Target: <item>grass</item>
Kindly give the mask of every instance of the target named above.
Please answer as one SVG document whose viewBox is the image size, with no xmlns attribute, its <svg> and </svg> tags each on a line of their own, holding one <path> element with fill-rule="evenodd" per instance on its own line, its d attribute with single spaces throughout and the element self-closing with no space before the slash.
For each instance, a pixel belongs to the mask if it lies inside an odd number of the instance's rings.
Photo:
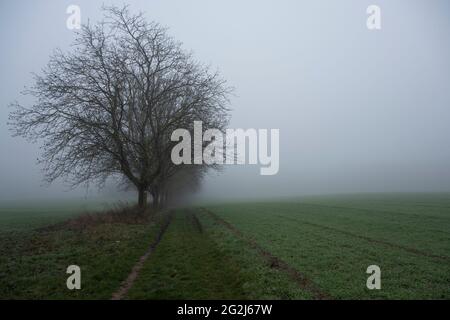
<svg viewBox="0 0 450 320">
<path fill-rule="evenodd" d="M 206 206 L 212 215 L 200 207 L 173 210 L 173 221 L 143 267 L 125 299 L 311 299 L 316 295 L 310 284 L 329 297 L 336 299 L 450 299 L 450 194 L 379 194 L 369 195 L 317 197 L 260 202 L 219 204 Z M 104 215 L 86 215 L 76 218 L 82 211 L 74 206 L 60 205 L 30 209 L 0 209 L 0 299 L 109 299 L 159 232 L 165 212 L 155 216 L 152 220 L 141 219 L 137 216 L 118 212 Z M 71 264 L 80 265 L 82 272 L 82 290 L 71 291 L 66 288 L 66 267 Z M 374 264 L 381 267 L 381 290 L 366 289 L 367 267 Z M 301 279 L 295 278 L 297 271 Z"/>
<path fill-rule="evenodd" d="M 219 299 L 245 298 L 241 287 L 241 279 L 239 275 L 239 266 L 233 263 L 229 263 L 226 258 L 202 231 L 196 223 L 194 216 L 189 213 L 181 212 L 176 212 L 172 222 L 164 236 L 164 240 L 160 244 L 143 269 L 138 282 L 131 290 L 128 297 L 132 299 L 204 299 L 210 297 L 215 297 Z"/>
<path fill-rule="evenodd" d="M 264 265 L 264 261 L 255 253 L 212 221 L 203 216 L 201 225 L 196 219 L 201 213 L 191 209 L 175 210 L 173 221 L 154 253 L 147 262 L 135 284 L 126 298 L 133 299 L 239 299 L 264 298 L 268 299 L 293 298 L 307 298 L 309 295 L 294 286 L 287 276 L 279 273 Z"/>
<path fill-rule="evenodd" d="M 236 204 L 213 206 L 210 209 L 275 255 L 302 272 L 334 298 L 343 299 L 411 299 L 422 298 L 450 299 L 450 209 L 446 206 L 450 201 L 450 197 L 424 195 L 405 196 L 399 197 L 381 197 L 351 198 L 347 197 L 306 199 L 293 202 L 285 201 L 281 202 Z M 382 290 L 368 290 L 365 285 L 367 277 L 366 268 L 373 264 L 380 266 L 382 273 Z M 430 207 L 433 209 L 432 214 L 426 210 Z"/>
<path fill-rule="evenodd" d="M 34 201 L 26 201 L 21 203 L 11 202 L 5 202 L 0 204 L 0 232 L 27 231 L 35 229 L 41 226 L 44 226 L 60 222 L 85 212 L 94 211 L 104 209 L 104 203 L 93 201 L 88 202 L 84 201 L 58 201 L 52 202 Z"/>
<path fill-rule="evenodd" d="M 53 225 L 48 228 L 42 228 L 42 222 L 37 223 L 38 228 L 32 229 L 28 223 L 24 226 L 17 222 L 11 224 L 11 229 L 6 231 L 7 226 L 3 225 L 3 230 L 0 234 L 0 298 L 15 299 L 109 299 L 114 291 L 118 288 L 134 264 L 152 240 L 159 227 L 158 219 L 150 221 L 123 220 L 113 221 L 106 219 L 93 219 L 84 218 L 73 218 L 66 223 Z M 68 290 L 66 286 L 66 268 L 73 264 L 81 267 L 82 290 Z M 62 211 L 51 219 L 46 221 L 63 221 L 62 217 L 75 216 L 74 210 L 68 212 Z M 31 214 L 26 210 L 25 216 Z M 38 216 L 43 211 L 38 210 Z M 18 220 L 25 219 L 21 216 Z M 90 224 L 86 224 L 87 219 Z"/>
</svg>

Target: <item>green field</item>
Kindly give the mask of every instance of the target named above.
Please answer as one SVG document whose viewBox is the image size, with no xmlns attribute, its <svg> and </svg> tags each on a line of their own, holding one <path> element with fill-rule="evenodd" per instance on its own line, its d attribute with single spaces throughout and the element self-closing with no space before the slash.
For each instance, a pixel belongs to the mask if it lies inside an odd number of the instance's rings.
<svg viewBox="0 0 450 320">
<path fill-rule="evenodd" d="M 82 212 L 71 207 L 47 209 L 4 208 L 0 210 L 0 298 L 61 299 L 109 299 L 119 288 L 139 259 L 155 241 L 165 221 L 171 221 L 167 229 L 147 259 L 130 289 L 125 294 L 124 299 L 450 299 L 450 194 L 375 194 L 368 195 L 313 197 L 273 201 L 228 203 L 174 209 L 169 211 L 151 214 L 147 219 L 103 221 L 76 228 L 60 222 Z M 80 265 L 82 272 L 82 290 L 71 291 L 66 288 L 66 267 L 71 264 Z M 366 286 L 368 265 L 378 265 L 381 269 L 381 290 L 368 290 Z"/>
</svg>

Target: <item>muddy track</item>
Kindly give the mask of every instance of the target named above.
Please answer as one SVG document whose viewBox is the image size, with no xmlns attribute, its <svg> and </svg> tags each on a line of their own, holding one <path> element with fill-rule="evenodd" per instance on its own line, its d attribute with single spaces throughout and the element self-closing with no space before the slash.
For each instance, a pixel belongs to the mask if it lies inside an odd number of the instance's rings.
<svg viewBox="0 0 450 320">
<path fill-rule="evenodd" d="M 145 262 L 149 257 L 155 249 L 160 242 L 164 234 L 168 228 L 171 222 L 173 213 L 169 212 L 165 221 L 158 233 L 155 240 L 149 247 L 143 256 L 142 255 L 136 264 L 135 264 L 127 278 L 122 283 L 120 287 L 112 296 L 111 300 L 120 300 L 124 298 L 130 289 L 133 285 L 141 270 Z"/>
<path fill-rule="evenodd" d="M 347 236 L 367 241 L 367 242 L 379 244 L 392 248 L 399 249 L 417 255 L 430 258 L 438 259 L 446 261 L 450 261 L 450 257 L 446 256 L 432 254 L 413 248 L 396 244 L 389 242 L 372 238 L 365 236 L 346 231 L 331 227 L 313 223 L 289 217 L 278 215 L 278 217 L 291 221 L 296 222 L 302 224 L 309 225 L 318 228 L 331 231 L 337 233 L 343 234 Z"/>
<path fill-rule="evenodd" d="M 269 267 L 276 269 L 286 274 L 294 281 L 295 281 L 300 288 L 312 294 L 313 298 L 319 300 L 328 300 L 333 299 L 330 295 L 321 289 L 311 280 L 302 273 L 268 251 L 261 246 L 254 240 L 250 239 L 234 226 L 221 218 L 206 208 L 202 209 L 216 221 L 228 229 L 236 236 L 245 242 L 252 248 L 257 251 L 260 256 L 263 257 Z"/>
</svg>

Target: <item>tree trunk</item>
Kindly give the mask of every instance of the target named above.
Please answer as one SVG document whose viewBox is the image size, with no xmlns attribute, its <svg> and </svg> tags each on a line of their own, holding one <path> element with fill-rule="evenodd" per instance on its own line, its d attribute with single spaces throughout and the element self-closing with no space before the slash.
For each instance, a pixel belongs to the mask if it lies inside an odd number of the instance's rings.
<svg viewBox="0 0 450 320">
<path fill-rule="evenodd" d="M 147 204 L 147 194 L 145 190 L 145 188 L 141 187 L 138 190 L 138 207 L 141 208 L 145 208 Z"/>
<path fill-rule="evenodd" d="M 159 204 L 158 202 L 160 208 L 163 208 L 165 204 L 164 201 L 164 191 L 162 191 L 159 196 L 159 202 L 158 200 Z"/>
<path fill-rule="evenodd" d="M 169 194 L 167 190 L 166 190 L 163 195 L 164 201 L 163 200 L 164 204 L 164 208 L 165 207 L 167 206 L 169 201 L 168 197 L 168 193 Z"/>
<path fill-rule="evenodd" d="M 159 193 L 158 191 L 154 191 L 152 194 L 153 200 L 153 208 L 155 209 L 159 209 Z"/>
</svg>

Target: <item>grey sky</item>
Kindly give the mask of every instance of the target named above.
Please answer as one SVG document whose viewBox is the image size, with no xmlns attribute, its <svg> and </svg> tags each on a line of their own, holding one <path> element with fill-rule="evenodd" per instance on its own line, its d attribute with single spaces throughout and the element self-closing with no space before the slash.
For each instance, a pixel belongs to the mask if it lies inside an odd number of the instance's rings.
<svg viewBox="0 0 450 320">
<path fill-rule="evenodd" d="M 145 11 L 148 18 L 170 27 L 170 33 L 200 60 L 218 69 L 237 91 L 232 103 L 232 128 L 280 128 L 280 170 L 277 176 L 259 176 L 259 167 L 228 166 L 220 175 L 212 174 L 205 183 L 202 193 L 204 197 L 226 196 L 230 197 L 284 195 L 331 192 L 401 191 L 450 191 L 450 4 L 446 1 L 413 0 L 293 1 L 182 0 L 130 1 L 131 9 Z M 0 200 L 26 196 L 30 198 L 81 195 L 83 190 L 66 192 L 61 182 L 49 188 L 41 187 L 42 175 L 36 164 L 39 148 L 19 138 L 11 138 L 7 128 L 8 104 L 13 101 L 27 102 L 19 93 L 23 86 L 31 83 L 31 72 L 38 72 L 46 63 L 49 55 L 56 46 L 68 51 L 74 35 L 66 26 L 66 7 L 71 4 L 80 5 L 83 22 L 100 18 L 101 1 L 31 1 L 2 1 L 0 5 L 0 103 Z M 366 27 L 366 9 L 371 3 L 381 6 L 382 30 L 370 32 Z M 110 1 L 120 5 L 124 1 Z"/>
</svg>

